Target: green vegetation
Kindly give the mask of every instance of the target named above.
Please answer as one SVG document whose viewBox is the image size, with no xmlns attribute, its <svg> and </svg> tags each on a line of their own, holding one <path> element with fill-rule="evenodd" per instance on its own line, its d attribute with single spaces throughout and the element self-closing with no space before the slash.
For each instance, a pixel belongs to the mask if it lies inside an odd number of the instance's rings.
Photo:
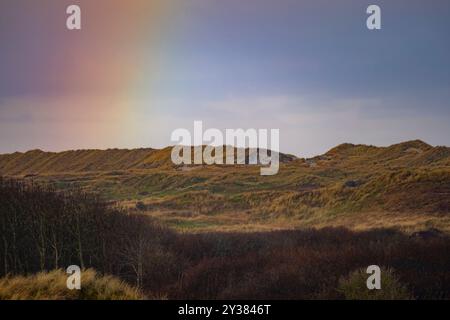
<svg viewBox="0 0 450 320">
<path fill-rule="evenodd" d="M 412 296 L 404 285 L 402 285 L 392 269 L 383 268 L 381 274 L 381 289 L 368 290 L 366 283 L 368 277 L 367 273 L 363 269 L 352 272 L 348 277 L 343 277 L 339 283 L 338 291 L 344 295 L 345 299 L 350 300 L 407 300 L 412 298 Z"/>
</svg>

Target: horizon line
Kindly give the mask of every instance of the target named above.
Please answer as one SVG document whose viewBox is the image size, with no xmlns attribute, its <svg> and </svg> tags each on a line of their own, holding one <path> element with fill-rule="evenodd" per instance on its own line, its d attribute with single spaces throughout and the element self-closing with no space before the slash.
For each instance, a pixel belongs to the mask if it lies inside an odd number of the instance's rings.
<svg viewBox="0 0 450 320">
<path fill-rule="evenodd" d="M 10 155 L 19 153 L 20 154 L 24 154 L 32 152 L 53 153 L 62 153 L 78 151 L 98 151 L 121 150 L 131 151 L 135 150 L 146 149 L 160 151 L 168 148 L 172 148 L 177 145 L 170 145 L 163 147 L 159 148 L 147 147 L 134 147 L 130 148 L 124 147 L 91 148 L 87 148 L 67 149 L 56 151 L 48 150 L 44 150 L 39 148 L 29 149 L 25 151 L 17 151 L 2 153 L 0 153 L 0 156 Z M 281 154 L 294 156 L 299 159 L 307 159 L 316 157 L 327 153 L 333 149 L 343 145 L 362 146 L 372 147 L 379 148 L 386 148 L 398 145 L 414 142 L 418 143 L 422 143 L 428 146 L 433 148 L 438 147 L 443 147 L 450 148 L 446 145 L 433 145 L 426 142 L 421 139 L 412 139 L 404 141 L 387 145 L 362 144 L 360 143 L 345 142 L 337 144 L 329 149 L 325 153 L 317 154 L 311 157 L 304 157 L 294 154 L 281 151 L 277 152 Z M 195 147 L 199 145 L 190 145 L 190 147 Z M 228 145 L 223 144 L 222 147 L 226 147 Z M 250 149 L 249 147 L 245 147 L 245 149 Z M 209 146 L 204 144 L 201 146 Z M 232 145 L 235 148 L 239 148 L 237 147 Z M 258 148 L 252 148 L 255 149 L 260 149 Z M 266 149 L 271 151 L 271 149 Z"/>
</svg>

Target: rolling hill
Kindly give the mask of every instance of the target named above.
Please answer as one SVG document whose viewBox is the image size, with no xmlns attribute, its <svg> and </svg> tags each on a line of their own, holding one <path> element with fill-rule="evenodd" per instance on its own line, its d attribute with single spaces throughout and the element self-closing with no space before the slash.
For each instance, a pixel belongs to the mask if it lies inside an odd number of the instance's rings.
<svg viewBox="0 0 450 320">
<path fill-rule="evenodd" d="M 322 155 L 307 159 L 280 154 L 281 164 L 279 174 L 272 176 L 259 176 L 259 165 L 244 166 L 240 165 L 204 165 L 174 166 L 170 159 L 170 147 L 162 149 L 104 150 L 82 150 L 53 153 L 35 150 L 24 153 L 0 155 L 0 175 L 23 178 L 52 184 L 57 188 L 70 188 L 75 187 L 98 193 L 104 198 L 157 218 L 176 228 L 191 231 L 218 230 L 268 230 L 310 226 L 344 225 L 356 229 L 391 226 L 411 230 L 435 227 L 450 231 L 450 147 L 433 147 L 419 140 L 415 140 L 384 147 L 348 144 L 339 145 Z"/>
</svg>

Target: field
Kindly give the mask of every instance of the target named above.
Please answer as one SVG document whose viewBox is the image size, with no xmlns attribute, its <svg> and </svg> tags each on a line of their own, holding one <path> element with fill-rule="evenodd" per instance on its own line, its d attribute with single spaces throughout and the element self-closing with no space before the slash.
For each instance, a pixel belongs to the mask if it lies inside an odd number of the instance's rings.
<svg viewBox="0 0 450 320">
<path fill-rule="evenodd" d="M 432 147 L 420 141 L 411 141 L 383 148 L 361 145 L 341 145 L 320 156 L 306 160 L 283 154 L 279 175 L 259 176 L 259 166 L 174 166 L 170 161 L 170 149 L 88 150 L 49 153 L 37 150 L 0 156 L 0 224 L 0 298 L 11 299 L 450 299 L 450 152 L 448 147 Z M 91 284 L 76 296 L 64 292 L 61 269 L 72 264 L 79 265 L 90 276 Z M 367 292 L 365 268 L 373 263 L 383 269 L 383 291 Z"/>
<path fill-rule="evenodd" d="M 302 159 L 282 154 L 280 172 L 274 176 L 259 176 L 259 166 L 174 166 L 170 160 L 170 148 L 160 150 L 150 149 L 118 150 L 83 150 L 58 153 L 48 153 L 37 150 L 0 156 L 0 175 L 51 184 L 60 189 L 80 188 L 85 191 L 96 193 L 106 200 L 115 202 L 126 208 L 153 217 L 178 230 L 190 232 L 221 231 L 262 231 L 310 227 L 343 226 L 358 230 L 365 230 L 375 227 L 396 227 L 407 232 L 433 228 L 450 231 L 450 147 L 434 147 L 417 140 L 386 147 L 343 144 L 322 155 L 309 159 Z"/>
<path fill-rule="evenodd" d="M 60 192 L 46 187 L 8 180 L 0 182 L 0 275 L 7 278 L 0 280 L 0 298 L 11 299 L 138 299 L 280 299 L 450 299 L 450 243 L 448 235 L 436 229 L 407 235 L 394 229 L 375 229 L 357 232 L 342 228 L 305 229 L 245 233 L 227 232 L 177 233 L 141 214 L 134 213 L 106 204 L 94 196 L 78 192 Z M 80 265 L 89 281 L 83 283 L 81 292 L 75 294 L 64 290 L 64 277 L 61 271 L 53 271 L 72 264 Z M 365 268 L 372 263 L 383 267 L 382 291 L 368 292 L 365 286 Z"/>
</svg>

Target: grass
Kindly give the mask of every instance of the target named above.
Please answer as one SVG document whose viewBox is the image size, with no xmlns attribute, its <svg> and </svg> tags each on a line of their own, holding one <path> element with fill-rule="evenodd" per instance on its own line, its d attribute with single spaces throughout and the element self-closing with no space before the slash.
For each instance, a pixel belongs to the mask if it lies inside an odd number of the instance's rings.
<svg viewBox="0 0 450 320">
<path fill-rule="evenodd" d="M 448 299 L 450 295 L 449 260 L 449 238 L 441 237 L 430 239 L 411 238 L 393 230 L 379 229 L 368 232 L 352 232 L 339 227 L 319 230 L 307 229 L 303 230 L 254 233 L 232 233 L 178 234 L 165 245 L 164 251 L 173 253 L 175 258 L 158 264 L 155 270 L 147 269 L 145 273 L 150 281 L 145 283 L 141 291 L 112 276 L 99 274 L 92 269 L 82 271 L 81 290 L 68 290 L 66 286 L 67 275 L 62 269 L 25 276 L 8 276 L 0 279 L 0 300 L 140 300 L 149 297 L 153 299 L 353 299 L 395 299 Z M 381 290 L 368 290 L 365 283 L 369 276 L 364 270 L 373 263 L 386 267 L 381 267 Z M 151 264 L 159 261 L 155 255 Z"/>
<path fill-rule="evenodd" d="M 145 213 L 147 215 L 178 231 L 198 233 L 213 232 L 251 232 L 275 230 L 288 230 L 312 227 L 320 228 L 333 227 L 345 227 L 350 229 L 359 231 L 368 230 L 375 228 L 395 228 L 401 231 L 409 234 L 414 232 L 431 228 L 436 228 L 446 233 L 450 233 L 450 217 L 445 215 L 429 214 L 421 214 L 396 212 L 362 212 L 342 214 L 337 215 L 331 214 L 308 214 L 298 217 L 294 217 L 287 215 L 283 215 L 276 218 L 268 218 L 263 215 L 258 216 L 254 214 L 249 214 L 245 211 L 239 212 L 233 211 L 225 212 L 215 215 L 193 215 L 187 212 L 177 211 L 161 211 L 153 210 Z"/>
<path fill-rule="evenodd" d="M 43 272 L 28 276 L 17 276 L 0 278 L 0 300 L 140 300 L 145 299 L 144 295 L 134 288 L 115 277 L 106 275 L 102 276 L 97 273 L 92 269 L 88 269 L 81 272 L 81 290 L 68 290 L 66 283 L 68 275 L 62 270 L 54 270 L 50 272 Z"/>
<path fill-rule="evenodd" d="M 136 299 L 145 298 L 132 285 L 142 290 L 147 297 L 174 299 L 303 299 L 402 298 L 403 285 L 412 299 L 450 299 L 450 235 L 433 229 L 409 234 L 398 231 L 398 221 L 395 228 L 374 228 L 382 213 L 374 213 L 370 230 L 356 231 L 345 228 L 304 228 L 293 230 L 296 221 L 314 224 L 335 223 L 337 215 L 321 216 L 316 212 L 300 217 L 284 214 L 272 219 L 272 224 L 265 224 L 268 218 L 251 212 L 204 215 L 206 224 L 195 214 L 184 211 L 184 222 L 176 217 L 180 212 L 160 211 L 160 218 L 182 225 L 181 232 L 174 232 L 141 213 L 137 214 L 102 201 L 93 195 L 74 190 L 64 192 L 36 184 L 0 179 L 0 274 L 6 278 L 0 279 L 0 298 L 5 299 Z M 354 272 L 375 264 L 383 267 L 389 281 L 385 285 L 387 292 L 382 296 L 373 296 L 364 291 L 361 272 Z M 50 271 L 74 263 L 88 270 L 82 275 L 82 291 L 68 291 L 65 286 L 67 276 L 62 270 Z M 404 222 L 415 228 L 416 223 L 406 216 Z M 219 228 L 213 224 L 224 218 L 228 221 Z M 266 227 L 265 232 L 254 232 L 256 228 Z M 201 227 L 209 232 L 196 232 Z M 390 269 L 397 270 L 390 278 Z M 442 225 L 442 221 L 436 220 L 436 224 Z M 222 232 L 213 232 L 215 227 Z M 353 217 L 347 224 L 355 222 Z"/>
<path fill-rule="evenodd" d="M 260 176 L 258 166 L 194 166 L 187 168 L 173 166 L 170 161 L 170 149 L 100 150 L 87 150 L 58 153 L 46 153 L 38 151 L 0 156 L 0 174 L 23 176 L 27 174 L 36 174 L 31 179 L 38 182 L 51 182 L 64 189 L 76 186 L 88 191 L 97 193 L 107 200 L 116 201 L 128 208 L 134 208 L 139 201 L 147 206 L 146 215 L 157 217 L 178 229 L 196 231 L 248 228 L 254 223 L 264 230 L 272 225 L 273 229 L 310 226 L 337 226 L 347 224 L 358 229 L 379 226 L 392 227 L 393 221 L 406 230 L 422 229 L 429 224 L 448 230 L 450 207 L 450 149 L 446 147 L 432 147 L 421 141 L 415 140 L 381 148 L 372 146 L 345 144 L 335 147 L 323 155 L 308 159 L 297 159 L 281 164 L 279 173 L 274 176 Z"/>
</svg>

